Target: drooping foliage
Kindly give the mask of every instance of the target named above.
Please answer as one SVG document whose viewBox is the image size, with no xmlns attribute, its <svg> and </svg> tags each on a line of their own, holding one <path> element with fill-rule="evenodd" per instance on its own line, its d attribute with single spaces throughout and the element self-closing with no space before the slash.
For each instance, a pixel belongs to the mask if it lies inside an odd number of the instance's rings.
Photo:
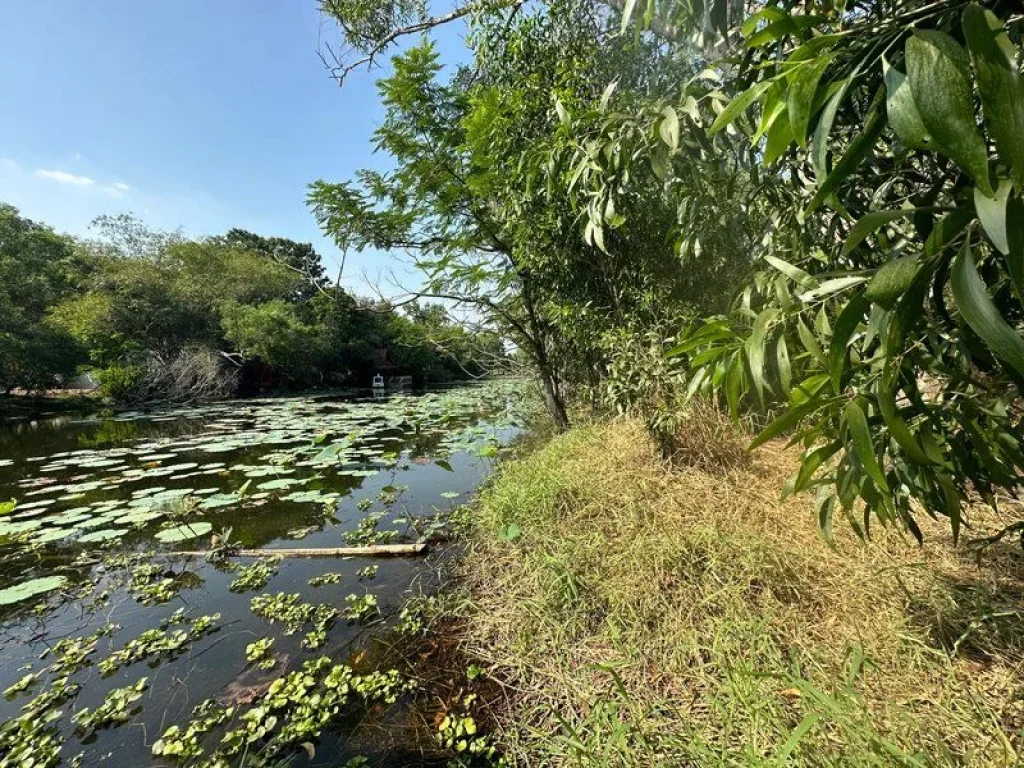
<svg viewBox="0 0 1024 768">
<path fill-rule="evenodd" d="M 578 2 L 498 3 L 428 17 L 407 8 L 360 45 L 351 32 L 363 23 L 344 3 L 328 3 L 354 49 L 374 58 L 406 33 L 439 27 L 450 17 L 469 17 L 471 63 L 446 77 L 429 42 L 404 51 L 380 86 L 388 116 L 376 145 L 393 157 L 394 172 L 362 174 L 357 183 L 314 186 L 311 199 L 323 225 L 344 246 L 413 247 L 432 292 L 454 294 L 477 305 L 505 329 L 535 317 L 537 332 L 516 337 L 555 400 L 574 393 L 600 393 L 616 406 L 646 410 L 655 429 L 689 396 L 711 393 L 734 414 L 768 426 L 756 442 L 787 434 L 805 446 L 802 464 L 788 491 L 816 490 L 823 529 L 840 513 L 865 532 L 872 518 L 917 530 L 916 514 L 942 514 L 959 533 L 965 502 L 1016 491 L 1024 462 L 1019 401 L 1024 374 L 1024 212 L 1022 208 L 1024 105 L 1020 52 L 1021 16 L 1013 3 L 877 2 L 806 4 L 794 2 L 696 5 Z"/>
<path fill-rule="evenodd" d="M 390 155 L 395 165 L 390 171 L 365 170 L 344 183 L 315 182 L 309 200 L 324 230 L 343 248 L 406 250 L 427 277 L 422 294 L 472 306 L 491 327 L 511 338 L 537 371 L 551 415 L 563 427 L 568 425 L 565 404 L 568 389 L 580 382 L 595 392 L 609 363 L 613 329 L 663 323 L 683 306 L 724 305 L 713 290 L 745 270 L 742 259 L 721 258 L 685 264 L 674 257 L 672 242 L 665 236 L 675 220 L 674 202 L 659 195 L 637 195 L 614 214 L 620 227 L 605 240 L 581 237 L 580 213 L 571 206 L 571 192 L 554 173 L 545 183 L 536 170 L 556 147 L 577 142 L 567 122 L 568 112 L 595 102 L 613 79 L 632 102 L 679 90 L 675 83 L 689 74 L 693 66 L 651 41 L 636 41 L 620 36 L 605 6 L 569 1 L 531 10 L 503 5 L 474 16 L 468 39 L 475 59 L 445 80 L 438 52 L 428 40 L 394 57 L 392 73 L 378 83 L 387 116 L 375 135 L 375 148 Z M 628 218 L 631 202 L 640 204 L 642 213 Z"/>
</svg>

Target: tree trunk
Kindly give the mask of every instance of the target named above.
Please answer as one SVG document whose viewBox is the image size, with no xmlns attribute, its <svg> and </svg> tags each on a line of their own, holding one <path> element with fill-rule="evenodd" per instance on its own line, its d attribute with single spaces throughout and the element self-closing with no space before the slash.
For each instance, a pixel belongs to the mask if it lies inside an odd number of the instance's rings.
<svg viewBox="0 0 1024 768">
<path fill-rule="evenodd" d="M 564 402 L 555 380 L 554 374 L 546 360 L 546 356 L 541 355 L 538 361 L 538 371 L 546 407 L 559 432 L 567 431 L 570 427 L 570 423 Z"/>
<path fill-rule="evenodd" d="M 562 395 L 559 389 L 555 371 L 547 354 L 545 332 L 535 306 L 531 280 L 529 274 L 520 274 L 523 291 L 522 295 L 530 332 L 527 337 L 540 380 L 546 406 L 559 432 L 568 431 L 570 424 Z"/>
</svg>

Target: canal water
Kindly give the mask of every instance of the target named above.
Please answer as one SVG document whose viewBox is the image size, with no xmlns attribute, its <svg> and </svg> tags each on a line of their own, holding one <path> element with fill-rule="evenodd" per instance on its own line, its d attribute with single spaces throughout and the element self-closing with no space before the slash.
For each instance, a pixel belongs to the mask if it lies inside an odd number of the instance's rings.
<svg viewBox="0 0 1024 768">
<path fill-rule="evenodd" d="M 503 448 L 517 434 L 516 411 L 522 388 L 507 382 L 424 393 L 353 397 L 322 396 L 234 401 L 201 406 L 16 420 L 0 425 L 0 503 L 17 500 L 0 521 L 0 766 L 276 765 L 316 766 L 443 764 L 444 755 L 429 750 L 434 725 L 420 711 L 414 682 L 388 668 L 390 647 L 421 627 L 408 598 L 431 592 L 438 557 L 355 558 L 218 558 L 175 553 L 244 548 L 318 548 L 444 540 Z"/>
</svg>

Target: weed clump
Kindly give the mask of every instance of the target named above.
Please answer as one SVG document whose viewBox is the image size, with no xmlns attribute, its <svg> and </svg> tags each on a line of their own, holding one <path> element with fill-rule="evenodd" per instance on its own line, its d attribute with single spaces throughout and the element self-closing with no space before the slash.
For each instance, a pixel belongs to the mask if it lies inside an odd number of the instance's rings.
<svg viewBox="0 0 1024 768">
<path fill-rule="evenodd" d="M 675 408 L 659 410 L 647 417 L 648 429 L 658 445 L 662 455 L 675 467 L 690 467 L 714 474 L 723 474 L 750 466 L 750 454 L 746 449 L 749 439 L 736 424 L 712 399 L 704 397 L 694 397 Z"/>
</svg>

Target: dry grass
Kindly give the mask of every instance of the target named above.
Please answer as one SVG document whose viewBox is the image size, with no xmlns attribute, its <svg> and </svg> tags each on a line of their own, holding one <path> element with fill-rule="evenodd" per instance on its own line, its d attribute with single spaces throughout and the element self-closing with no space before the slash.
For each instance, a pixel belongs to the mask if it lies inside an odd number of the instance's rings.
<svg viewBox="0 0 1024 768">
<path fill-rule="evenodd" d="M 779 502 L 779 488 L 795 466 L 795 453 L 767 445 L 747 468 L 723 474 L 691 468 L 669 472 L 640 422 L 625 419 L 575 430 L 523 460 L 509 463 L 483 497 L 475 545 L 464 563 L 472 596 L 466 645 L 509 688 L 512 705 L 499 716 L 509 758 L 520 765 L 1016 765 L 1017 734 L 1024 723 L 1020 672 L 1024 658 L 1024 558 L 1010 545 L 989 553 L 979 567 L 962 547 L 954 549 L 943 524 L 926 526 L 924 547 L 894 531 L 878 531 L 866 546 L 839 525 L 834 551 L 821 540 L 807 497 Z M 512 522 L 523 532 L 510 542 L 496 535 Z M 999 524 L 979 511 L 976 526 Z"/>
<path fill-rule="evenodd" d="M 663 413 L 652 415 L 648 420 L 649 431 L 656 437 L 662 455 L 676 468 L 687 467 L 714 474 L 723 474 L 750 467 L 750 455 L 746 449 L 749 439 L 728 415 L 718 408 L 712 398 L 696 397 Z"/>
</svg>

